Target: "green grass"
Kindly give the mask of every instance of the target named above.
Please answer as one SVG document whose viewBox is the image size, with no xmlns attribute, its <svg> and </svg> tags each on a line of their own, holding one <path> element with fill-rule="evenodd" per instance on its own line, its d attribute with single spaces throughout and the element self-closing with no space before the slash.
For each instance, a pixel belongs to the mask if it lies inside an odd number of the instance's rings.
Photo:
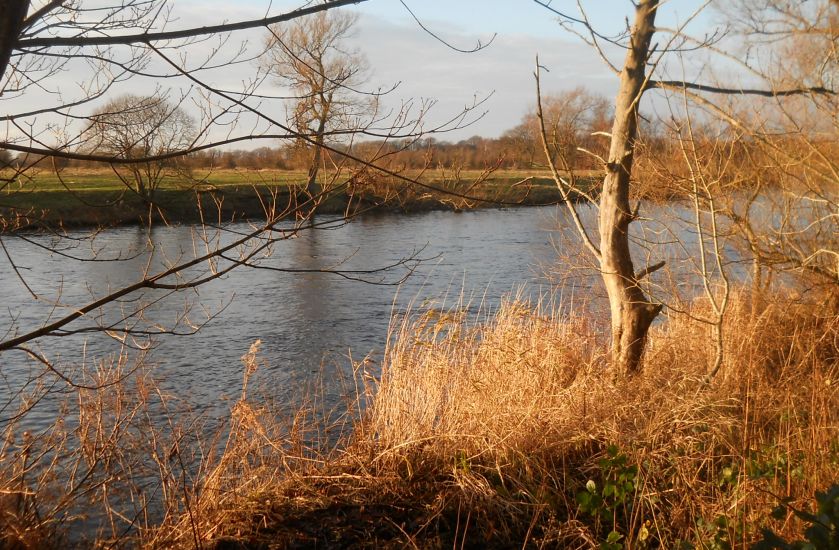
<svg viewBox="0 0 839 550">
<path fill-rule="evenodd" d="M 18 178 L 17 182 L 4 188 L 5 193 L 35 191 L 123 191 L 126 185 L 110 170 L 74 169 L 70 168 L 58 174 L 51 170 L 42 170 L 30 172 Z M 254 185 L 286 186 L 306 182 L 306 172 L 301 170 L 266 170 L 226 169 L 220 170 L 194 169 L 190 177 L 168 178 L 161 184 L 161 189 L 189 189 L 199 185 L 209 185 L 219 187 L 229 186 Z M 440 184 L 456 182 L 471 182 L 481 177 L 483 172 L 479 170 L 465 170 L 457 172 L 450 170 L 432 170 L 423 172 L 409 170 L 404 174 L 408 177 L 417 177 L 424 181 Z M 493 184 L 512 184 L 532 177 L 535 184 L 554 186 L 548 174 L 542 171 L 508 170 L 499 170 L 487 176 L 487 182 Z M 325 172 L 321 179 L 328 180 L 335 176 L 334 172 Z M 339 177 L 350 174 L 346 171 Z M 586 172 L 585 177 L 592 176 Z M 7 172 L 6 177 L 12 176 Z"/>
<path fill-rule="evenodd" d="M 52 171 L 36 171 L 18 179 L 16 183 L 9 186 L 5 189 L 6 194 L 15 192 L 96 191 L 121 191 L 126 189 L 126 185 L 111 171 L 77 169 L 68 169 L 59 175 Z M 160 189 L 190 189 L 196 186 L 209 185 L 220 187 L 242 185 L 289 185 L 305 181 L 306 173 L 301 171 L 219 170 L 209 171 L 195 170 L 190 177 L 166 178 L 161 185 Z"/>
<path fill-rule="evenodd" d="M 350 172 L 323 172 L 321 180 L 328 188 L 333 180 L 339 186 L 318 210 L 324 213 L 342 213 L 350 206 L 368 208 L 372 206 L 395 211 L 417 211 L 433 209 L 471 209 L 480 207 L 554 204 L 562 198 L 554 183 L 545 173 L 534 171 L 497 171 L 488 175 L 477 170 L 463 171 L 434 170 L 422 172 L 405 172 L 406 176 L 426 183 L 438 190 L 412 185 L 393 177 L 369 178 L 352 181 L 351 187 L 342 187 L 349 180 Z M 105 170 L 68 169 L 58 174 L 52 171 L 33 171 L 19 177 L 0 191 L 0 230 L 13 230 L 38 224 L 72 226 L 91 226 L 135 223 L 148 218 L 149 205 L 113 173 Z M 307 175 L 302 171 L 272 170 L 224 170 L 204 171 L 196 169 L 189 176 L 167 177 L 155 192 L 154 201 L 163 220 L 178 222 L 200 222 L 202 215 L 209 215 L 214 219 L 256 219 L 264 217 L 265 199 L 275 197 L 281 207 L 290 204 L 293 189 L 301 189 Z M 588 184 L 593 185 L 596 179 L 588 178 Z"/>
</svg>

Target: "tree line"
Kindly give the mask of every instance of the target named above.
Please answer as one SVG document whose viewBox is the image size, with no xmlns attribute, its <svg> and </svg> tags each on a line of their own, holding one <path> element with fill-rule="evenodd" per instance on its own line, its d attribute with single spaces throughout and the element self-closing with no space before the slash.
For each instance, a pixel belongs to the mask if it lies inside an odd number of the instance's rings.
<svg viewBox="0 0 839 550">
<path fill-rule="evenodd" d="M 456 141 L 429 136 L 384 140 L 363 140 L 349 145 L 337 140 L 332 146 L 342 152 L 352 152 L 364 158 L 384 154 L 391 165 L 409 169 L 435 168 L 481 170 L 491 167 L 517 170 L 546 169 L 534 106 L 532 106 L 521 122 L 498 137 L 473 136 Z M 163 154 L 187 147 L 195 135 L 196 121 L 181 107 L 160 97 L 124 95 L 92 113 L 83 150 L 94 155 L 119 155 L 127 158 Z M 604 139 L 596 133 L 607 131 L 612 115 L 608 99 L 583 87 L 545 97 L 543 106 L 550 129 L 550 139 L 570 155 L 576 169 L 591 170 L 600 168 Z M 293 141 L 250 149 L 215 148 L 191 152 L 157 164 L 161 166 L 178 166 L 185 169 L 309 170 L 312 163 L 312 148 L 304 142 Z M 99 161 L 30 154 L 15 156 L 4 150 L 0 161 L 9 164 L 35 163 L 62 168 L 97 168 L 103 165 Z M 321 165 L 329 159 L 318 159 Z"/>
</svg>

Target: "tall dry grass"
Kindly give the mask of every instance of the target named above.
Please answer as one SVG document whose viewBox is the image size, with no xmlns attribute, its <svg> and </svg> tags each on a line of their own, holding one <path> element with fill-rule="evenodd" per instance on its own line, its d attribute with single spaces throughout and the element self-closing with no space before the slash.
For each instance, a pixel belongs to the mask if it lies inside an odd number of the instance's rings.
<svg viewBox="0 0 839 550">
<path fill-rule="evenodd" d="M 585 318 L 555 314 L 558 310 L 510 300 L 489 320 L 471 321 L 458 311 L 430 310 L 406 317 L 396 328 L 379 378 L 369 376 L 359 364 L 351 409 L 329 426 L 305 408 L 287 426 L 279 427 L 275 415 L 243 398 L 234 410 L 229 443 L 196 490 L 195 514 L 172 529 L 167 544 L 207 547 L 272 545 L 276 547 L 529 547 L 592 548 L 604 543 L 612 531 L 624 548 L 746 548 L 759 538 L 762 526 L 788 536 L 799 535 L 804 525 L 791 513 L 774 520 L 769 514 L 783 496 L 795 507 L 808 509 L 814 492 L 836 481 L 839 470 L 839 314 L 827 306 L 780 303 L 755 312 L 747 295 L 735 294 L 724 325 L 725 362 L 711 382 L 706 375 L 715 353 L 707 326 L 681 314 L 653 328 L 643 376 L 621 380 L 608 370 L 602 336 Z M 342 434 L 337 440 L 322 436 L 330 427 Z M 698 312 L 708 306 L 697 300 L 692 306 Z"/>
<path fill-rule="evenodd" d="M 778 520 L 769 515 L 782 497 L 797 509 L 810 509 L 814 492 L 836 482 L 839 475 L 839 313 L 831 300 L 805 304 L 782 299 L 755 301 L 743 292 L 734 294 L 724 325 L 724 363 L 713 380 L 706 377 L 716 355 L 710 326 L 693 319 L 705 317 L 709 306 L 701 298 L 691 304 L 693 315 L 675 314 L 652 329 L 642 377 L 625 379 L 610 373 L 603 334 L 589 319 L 549 305 L 509 300 L 492 315 L 468 316 L 462 308 L 423 310 L 398 318 L 382 366 L 366 360 L 355 363 L 355 376 L 343 381 L 343 400 L 336 404 L 316 382 L 293 415 L 283 414 L 249 384 L 260 363 L 257 342 L 243 358 L 243 388 L 225 427 L 214 432 L 155 385 L 152 369 L 119 361 L 99 364 L 82 377 L 89 389 L 75 388 L 64 420 L 39 434 L 25 434 L 8 424 L 0 452 L 0 548 L 48 548 L 68 546 L 183 548 L 439 547 L 478 548 L 595 548 L 616 537 L 622 548 L 749 548 L 765 526 L 786 537 L 800 536 L 805 525 L 789 511 Z"/>
<path fill-rule="evenodd" d="M 195 471 L 193 467 L 206 454 L 201 417 L 189 410 L 183 402 L 163 392 L 152 375 L 153 369 L 141 356 L 131 363 L 125 354 L 79 368 L 72 388 L 65 379 L 51 380 L 47 373 L 19 400 L 20 411 L 2 426 L 0 452 L 0 548 L 27 549 L 122 547 L 155 537 L 160 525 L 171 524 L 190 512 Z M 39 425 L 27 417 L 35 409 L 41 417 L 51 412 L 56 421 Z"/>
</svg>

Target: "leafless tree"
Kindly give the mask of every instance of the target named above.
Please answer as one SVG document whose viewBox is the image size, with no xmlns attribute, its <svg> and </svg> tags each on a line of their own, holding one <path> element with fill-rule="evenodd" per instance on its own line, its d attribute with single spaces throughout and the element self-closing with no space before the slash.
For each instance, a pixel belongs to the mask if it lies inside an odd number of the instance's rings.
<svg viewBox="0 0 839 550">
<path fill-rule="evenodd" d="M 312 195 L 317 193 L 317 178 L 322 160 L 323 145 L 328 135 L 336 133 L 348 135 L 362 126 L 360 119 L 374 111 L 376 96 L 359 91 L 358 87 L 364 84 L 367 71 L 366 61 L 359 51 L 351 49 L 347 43 L 357 19 L 356 14 L 333 10 L 294 20 L 290 23 L 271 26 L 267 42 L 267 53 L 260 60 L 265 70 L 275 78 L 279 84 L 289 87 L 296 95 L 290 117 L 292 125 L 300 134 L 312 136 L 312 143 L 301 142 L 300 146 L 310 151 L 310 161 L 307 180 L 307 192 Z"/>
<path fill-rule="evenodd" d="M 419 139 L 424 104 L 417 113 L 409 104 L 386 120 L 374 117 L 348 131 L 324 119 L 324 129 L 300 128 L 272 116 L 268 104 L 283 105 L 288 97 L 265 93 L 262 86 L 273 77 L 261 68 L 237 89 L 228 89 L 212 84 L 212 76 L 238 65 L 254 69 L 266 49 L 248 50 L 246 39 L 236 46 L 236 33 L 299 20 L 328 21 L 318 14 L 365 0 L 332 0 L 281 13 L 270 12 L 263 18 L 206 26 L 171 30 L 170 5 L 164 0 L 105 3 L 15 0 L 3 4 L 0 20 L 4 30 L 0 48 L 3 75 L 0 94 L 5 132 L 0 148 L 18 154 L 18 166 L 0 184 L 8 192 L 38 166 L 63 160 L 103 163 L 124 174 L 140 173 L 147 192 L 151 190 L 144 168 L 161 166 L 193 153 L 233 143 L 283 139 L 302 142 L 343 160 L 344 174 L 335 185 L 350 186 L 355 171 L 376 171 L 405 185 L 435 187 L 376 164 L 377 156 L 393 154 L 384 147 L 370 157 L 358 157 L 345 145 L 353 132 L 382 140 Z M 191 258 L 173 262 L 157 273 L 142 272 L 135 283 L 92 297 L 87 304 L 55 304 L 65 315 L 52 314 L 44 324 L 22 328 L 12 318 L 0 346 L 0 350 L 17 349 L 44 336 L 94 330 L 133 332 L 130 327 L 102 326 L 91 314 L 110 302 L 151 289 L 174 292 L 199 286 L 240 266 L 258 267 L 256 262 L 283 239 L 293 238 L 300 226 L 277 232 L 278 224 L 310 210 L 324 195 L 319 193 L 303 202 L 265 202 L 265 222 L 219 247 L 217 238 L 204 234 L 205 247 Z M 353 117 L 348 101 L 343 107 L 344 90 L 357 81 L 361 66 L 355 65 L 322 81 L 321 92 L 333 98 L 329 110 L 344 117 Z M 104 129 L 123 129 L 134 120 L 118 123 L 119 117 L 147 117 L 151 111 L 177 128 L 177 132 L 152 133 L 145 129 L 135 135 L 136 144 Z M 344 23 L 330 28 L 334 38 L 322 37 L 324 72 L 331 64 L 333 50 L 352 24 L 352 17 L 342 15 Z M 113 102 L 119 88 L 130 79 L 133 87 L 153 86 L 153 100 Z M 444 131 L 469 123 L 469 108 L 427 132 Z M 32 291 L 14 257 L 6 256 L 13 274 L 39 301 L 47 298 Z M 197 113 L 193 124 L 187 122 L 176 106 L 190 104 Z M 63 78 L 71 71 L 79 84 L 68 90 Z M 335 274 L 370 279 L 371 272 L 353 274 L 337 268 Z M 101 261 L 103 257 L 67 254 L 68 259 Z M 82 325 L 87 318 L 91 324 L 71 330 L 67 325 Z M 159 98 L 178 96 L 173 104 Z M 109 112 L 124 107 L 118 118 Z M 194 270 L 204 265 L 203 274 Z"/>
<path fill-rule="evenodd" d="M 195 138 L 195 123 L 183 109 L 161 97 L 144 97 L 131 94 L 126 94 L 113 99 L 92 114 L 90 124 L 84 134 L 84 147 L 93 153 L 127 160 L 155 157 L 163 157 L 170 153 L 189 149 Z M 169 168 L 177 168 L 178 158 L 167 161 L 152 161 L 139 164 L 113 165 L 115 175 L 130 189 L 137 193 L 146 203 L 153 204 L 155 192 L 169 172 Z"/>
<path fill-rule="evenodd" d="M 818 91 L 789 98 L 773 97 L 764 100 L 760 110 L 733 109 L 715 105 L 717 110 L 745 133 L 751 146 L 740 167 L 740 176 L 749 181 L 750 193 L 741 201 L 725 201 L 725 213 L 753 258 L 755 294 L 759 295 L 761 284 L 765 284 L 763 273 L 794 273 L 805 276 L 811 285 L 836 288 L 839 282 L 839 166 L 836 143 L 839 136 L 839 98 L 833 91 L 839 82 L 839 2 L 788 3 L 769 0 L 759 5 L 749 2 L 726 9 L 737 32 L 750 36 L 754 47 L 759 46 L 788 61 L 761 67 L 774 88 L 810 88 Z"/>
<path fill-rule="evenodd" d="M 603 140 L 591 134 L 608 130 L 608 125 L 611 120 L 611 107 L 607 98 L 592 92 L 583 87 L 577 87 L 570 90 L 542 97 L 541 107 L 549 149 L 554 162 L 566 161 L 574 168 L 583 169 L 595 163 L 592 153 L 598 154 Z M 537 111 L 535 107 L 532 112 L 527 113 L 519 125 L 504 134 L 514 143 L 516 148 L 515 154 L 522 159 L 528 159 L 532 166 L 544 165 L 544 155 Z M 580 149 L 590 152 L 584 154 Z"/>
<path fill-rule="evenodd" d="M 755 66 L 748 56 L 744 62 L 739 55 L 720 42 L 725 35 L 724 30 L 697 38 L 687 33 L 688 26 L 710 3 L 699 3 L 695 11 L 672 28 L 655 23 L 666 3 L 655 0 L 643 0 L 633 3 L 635 20 L 617 35 L 607 34 L 593 26 L 583 3 L 578 3 L 578 14 L 561 11 L 551 2 L 534 0 L 559 18 L 561 24 L 579 36 L 595 49 L 619 80 L 614 119 L 610 134 L 608 155 L 602 161 L 605 173 L 598 201 L 599 217 L 596 235 L 590 236 L 570 202 L 569 207 L 585 245 L 598 262 L 609 299 L 611 315 L 612 364 L 620 371 L 634 373 L 639 372 L 648 329 L 663 307 L 644 290 L 644 279 L 664 265 L 660 262 L 636 270 L 630 248 L 630 225 L 638 219 L 640 204 L 632 205 L 630 200 L 633 183 L 633 165 L 638 137 L 640 104 L 644 95 L 652 90 L 659 90 L 665 98 L 669 95 L 680 102 L 684 97 L 713 116 L 725 118 L 734 127 L 741 123 L 731 113 L 709 97 L 738 98 L 771 98 L 780 101 L 801 96 L 834 96 L 834 91 L 821 83 L 797 81 L 790 86 L 779 86 L 762 67 Z M 681 78 L 667 78 L 668 72 L 679 66 L 684 67 L 684 57 L 698 51 L 719 56 L 729 62 L 736 62 L 756 85 L 748 86 L 739 81 L 726 85 L 698 82 L 681 72 Z M 553 165 L 556 181 L 563 193 L 569 193 L 577 187 L 573 178 L 563 177 Z M 797 1 L 798 23 L 813 26 L 812 9 Z M 766 34 L 777 40 L 791 35 L 790 29 L 780 30 L 767 27 Z M 540 115 L 547 158 L 551 161 L 545 117 Z M 825 0 L 815 10 L 830 10 L 836 5 Z M 623 51 L 622 65 L 612 61 L 618 51 Z M 541 94 L 537 69 L 537 96 Z"/>
</svg>

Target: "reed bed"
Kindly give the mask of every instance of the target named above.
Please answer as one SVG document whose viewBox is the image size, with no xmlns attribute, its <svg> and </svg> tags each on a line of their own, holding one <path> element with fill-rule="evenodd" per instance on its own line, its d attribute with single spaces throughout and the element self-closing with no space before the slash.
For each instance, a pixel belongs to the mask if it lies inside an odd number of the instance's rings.
<svg viewBox="0 0 839 550">
<path fill-rule="evenodd" d="M 80 372 L 85 386 L 72 389 L 61 420 L 39 434 L 22 433 L 14 420 L 5 426 L 0 458 L 0 548 L 108 547 L 215 548 L 751 548 L 770 531 L 789 540 L 800 539 L 809 523 L 800 513 L 814 510 L 813 496 L 839 480 L 839 312 L 833 299 L 804 303 L 794 295 L 755 300 L 742 291 L 735 293 L 724 321 L 724 363 L 713 379 L 707 377 L 716 355 L 710 326 L 700 322 L 709 306 L 700 299 L 652 328 L 642 376 L 627 378 L 609 370 L 606 338 L 589 316 L 577 316 L 567 308 L 509 298 L 497 311 L 470 316 L 463 307 L 418 309 L 396 318 L 382 365 L 366 359 L 353 363 L 352 375 L 340 380 L 341 400 L 325 394 L 336 385 L 314 382 L 291 415 L 274 405 L 250 383 L 261 362 L 258 341 L 243 357 L 243 386 L 225 424 L 215 428 L 156 386 L 152 367 L 120 357 Z M 44 375 L 21 397 L 20 419 L 56 385 Z"/>
<path fill-rule="evenodd" d="M 806 523 L 792 511 L 812 509 L 814 493 L 836 482 L 839 469 L 839 316 L 830 301 L 807 305 L 779 299 L 756 311 L 749 296 L 738 293 L 726 317 L 724 365 L 711 381 L 706 376 L 714 354 L 708 327 L 686 315 L 676 315 L 652 329 L 643 375 L 626 379 L 609 370 L 604 337 L 590 321 L 550 307 L 509 300 L 491 318 L 469 319 L 460 309 L 416 311 L 396 322 L 380 373 L 363 361 L 355 365 L 355 379 L 347 381 L 347 400 L 336 414 L 325 414 L 314 401 L 283 423 L 269 409 L 250 402 L 245 394 L 232 412 L 232 427 L 224 452 L 208 461 L 194 489 L 193 512 L 146 538 L 148 545 L 214 548 L 410 547 L 421 548 L 748 548 L 761 539 L 763 528 L 788 538 L 800 538 Z M 253 367 L 256 355 L 245 356 L 246 372 Z M 783 499 L 787 504 L 775 518 L 771 513 Z M 692 305 L 696 314 L 706 307 L 700 299 Z"/>
</svg>

